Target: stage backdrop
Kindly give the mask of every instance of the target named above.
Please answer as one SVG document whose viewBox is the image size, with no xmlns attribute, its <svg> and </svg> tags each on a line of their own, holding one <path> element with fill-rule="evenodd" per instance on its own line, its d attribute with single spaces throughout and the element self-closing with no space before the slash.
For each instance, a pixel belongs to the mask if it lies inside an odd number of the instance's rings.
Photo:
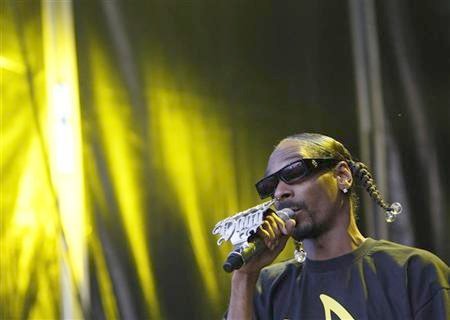
<svg viewBox="0 0 450 320">
<path fill-rule="evenodd" d="M 259 203 L 253 184 L 263 175 L 267 159 L 274 145 L 286 135 L 307 131 L 324 133 L 342 141 L 356 158 L 372 165 L 375 177 L 383 178 L 382 190 L 388 201 L 401 201 L 405 211 L 393 225 L 376 224 L 383 212 L 361 200 L 358 221 L 366 236 L 381 237 L 430 250 L 450 262 L 449 213 L 449 154 L 450 8 L 448 1 L 377 1 L 370 11 L 377 30 L 358 28 L 368 25 L 354 1 L 344 2 L 322 1 L 128 1 L 112 0 L 76 1 L 60 20 L 50 20 L 52 0 L 39 2 L 6 0 L 1 3 L 1 135 L 1 318 L 58 318 L 64 315 L 97 319 L 218 319 L 227 307 L 230 277 L 220 268 L 231 246 L 218 247 L 211 231 L 217 221 Z M 51 131 L 49 114 L 65 107 L 49 108 L 49 75 L 68 66 L 63 62 L 55 67 L 55 59 L 69 58 L 65 51 L 49 57 L 49 48 L 62 39 L 49 37 L 51 32 L 72 34 L 76 81 L 70 88 L 78 110 L 60 121 L 73 121 L 74 131 L 68 136 L 79 144 L 79 158 L 71 166 L 77 190 L 59 185 L 51 157 L 56 142 L 63 147 L 67 141 Z M 358 43 L 374 51 L 358 62 Z M 383 108 L 364 112 L 365 96 Z M 279 259 L 291 258 L 294 249 L 290 243 Z M 63 173 L 73 153 L 64 153 Z M 65 90 L 55 77 L 56 88 L 64 94 Z M 380 164 L 378 154 L 385 155 Z"/>
</svg>

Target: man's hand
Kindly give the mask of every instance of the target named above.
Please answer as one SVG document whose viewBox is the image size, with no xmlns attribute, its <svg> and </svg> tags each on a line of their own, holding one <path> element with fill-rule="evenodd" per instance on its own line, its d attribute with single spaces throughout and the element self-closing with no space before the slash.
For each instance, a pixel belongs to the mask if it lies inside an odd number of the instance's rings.
<svg viewBox="0 0 450 320">
<path fill-rule="evenodd" d="M 267 249 L 257 256 L 253 257 L 250 261 L 234 272 L 243 273 L 258 273 L 264 267 L 272 263 L 285 247 L 288 239 L 295 227 L 296 223 L 294 219 L 289 219 L 285 222 L 274 213 L 267 215 L 258 230 L 258 236 L 263 239 Z"/>
</svg>

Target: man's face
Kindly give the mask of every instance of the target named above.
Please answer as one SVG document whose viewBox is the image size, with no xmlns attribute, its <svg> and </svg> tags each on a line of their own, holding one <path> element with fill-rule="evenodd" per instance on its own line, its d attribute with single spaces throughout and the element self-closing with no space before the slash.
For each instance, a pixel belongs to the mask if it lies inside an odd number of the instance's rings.
<svg viewBox="0 0 450 320">
<path fill-rule="evenodd" d="M 296 240 L 302 240 L 308 238 L 315 238 L 334 227 L 338 220 L 336 218 L 342 202 L 339 196 L 339 190 L 334 171 L 331 169 L 312 174 L 297 183 L 288 184 L 280 180 L 273 196 L 279 199 L 275 204 L 277 210 L 285 208 L 290 208 L 294 210 L 296 214 L 296 227 L 293 236 Z M 276 172 L 285 166 L 297 160 L 310 157 L 308 154 L 302 153 L 295 141 L 285 141 L 276 148 L 269 159 L 266 176 Z"/>
</svg>

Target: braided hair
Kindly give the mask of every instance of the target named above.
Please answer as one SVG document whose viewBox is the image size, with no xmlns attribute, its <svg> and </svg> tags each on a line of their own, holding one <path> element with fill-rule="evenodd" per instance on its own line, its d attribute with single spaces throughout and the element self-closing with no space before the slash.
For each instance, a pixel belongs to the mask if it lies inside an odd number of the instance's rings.
<svg viewBox="0 0 450 320">
<path fill-rule="evenodd" d="M 279 145 L 284 142 L 290 140 L 295 142 L 302 151 L 302 156 L 310 158 L 331 158 L 347 162 L 351 171 L 355 184 L 364 188 L 372 199 L 386 212 L 386 222 L 392 222 L 395 218 L 395 216 L 401 212 L 401 205 L 398 203 L 389 203 L 385 201 L 378 188 L 367 166 L 362 162 L 353 160 L 351 154 L 343 144 L 328 136 L 315 133 L 303 133 L 289 136 L 281 141 Z M 358 203 L 358 197 L 353 188 L 350 188 L 350 200 L 354 209 L 355 216 Z"/>
</svg>

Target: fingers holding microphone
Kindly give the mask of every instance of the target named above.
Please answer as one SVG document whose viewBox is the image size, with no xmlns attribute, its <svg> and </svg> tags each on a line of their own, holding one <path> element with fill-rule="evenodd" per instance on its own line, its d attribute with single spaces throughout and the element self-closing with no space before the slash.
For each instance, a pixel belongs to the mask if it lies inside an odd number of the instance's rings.
<svg viewBox="0 0 450 320">
<path fill-rule="evenodd" d="M 296 222 L 292 219 L 290 219 L 283 221 L 276 213 L 272 212 L 266 216 L 259 230 L 260 235 L 264 240 L 266 246 L 272 251 L 276 249 L 282 250 L 284 247 L 289 237 L 292 233 L 295 227 Z"/>
<path fill-rule="evenodd" d="M 284 248 L 295 227 L 296 221 L 287 217 L 286 222 L 275 213 L 271 212 L 265 217 L 263 222 L 258 229 L 257 235 L 264 241 L 266 249 L 250 260 L 245 263 L 241 268 L 235 271 L 241 273 L 257 273 L 264 267 L 272 263 Z"/>
</svg>

